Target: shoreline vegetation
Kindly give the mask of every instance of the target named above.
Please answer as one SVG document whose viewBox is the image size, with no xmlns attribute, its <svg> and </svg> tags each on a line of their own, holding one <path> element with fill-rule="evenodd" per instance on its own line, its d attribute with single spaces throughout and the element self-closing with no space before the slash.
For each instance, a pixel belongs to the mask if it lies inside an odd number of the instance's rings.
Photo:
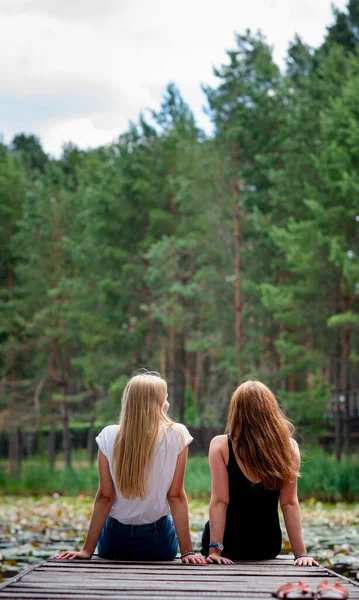
<svg viewBox="0 0 359 600">
<path fill-rule="evenodd" d="M 89 465 L 85 458 L 85 453 L 79 452 L 75 454 L 72 468 L 65 467 L 62 460 L 57 461 L 54 470 L 50 470 L 45 456 L 23 460 L 22 467 L 19 477 L 15 478 L 11 475 L 8 461 L 0 461 L 0 495 L 33 496 L 49 495 L 76 496 L 83 494 L 87 496 L 93 496 L 96 492 L 98 481 L 97 468 L 95 464 Z M 337 462 L 334 455 L 328 454 L 317 448 L 305 450 L 302 455 L 301 476 L 298 482 L 298 491 L 300 500 L 307 500 L 315 498 L 315 501 L 332 502 L 352 502 L 359 501 L 359 461 L 358 456 L 349 456 L 345 462 Z M 208 501 L 210 494 L 210 475 L 207 457 L 203 455 L 189 456 L 186 474 L 186 490 L 188 497 L 199 500 Z"/>
</svg>

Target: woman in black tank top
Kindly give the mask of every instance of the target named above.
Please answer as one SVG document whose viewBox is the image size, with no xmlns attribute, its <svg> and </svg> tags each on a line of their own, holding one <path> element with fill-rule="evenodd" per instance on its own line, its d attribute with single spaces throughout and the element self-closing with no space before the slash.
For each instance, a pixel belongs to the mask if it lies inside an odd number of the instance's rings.
<svg viewBox="0 0 359 600">
<path fill-rule="evenodd" d="M 262 560 L 274 558 L 280 553 L 282 540 L 278 511 L 279 501 L 282 509 L 289 538 L 296 558 L 294 564 L 301 566 L 317 565 L 313 558 L 307 555 L 303 540 L 299 505 L 296 485 L 300 461 L 298 446 L 291 437 L 294 428 L 285 418 L 270 390 L 260 382 L 248 381 L 237 388 L 232 397 L 227 426 L 228 435 L 218 436 L 212 440 L 209 453 L 212 481 L 210 509 L 210 521 L 206 524 L 202 539 L 202 553 L 208 556 L 208 561 L 227 564 L 234 560 Z"/>
<path fill-rule="evenodd" d="M 223 539 L 224 550 L 222 554 L 232 559 L 268 559 L 273 558 L 279 554 L 281 549 L 282 537 L 278 513 L 279 490 L 269 490 L 264 488 L 262 483 L 252 483 L 241 470 L 235 458 L 230 437 L 228 435 L 228 443 L 229 459 L 227 467 L 229 492 L 229 502 L 226 515 L 226 524 Z M 208 546 L 210 541 L 209 521 L 206 526 L 203 538 L 203 545 L 206 549 L 206 556 L 208 553 Z"/>
</svg>

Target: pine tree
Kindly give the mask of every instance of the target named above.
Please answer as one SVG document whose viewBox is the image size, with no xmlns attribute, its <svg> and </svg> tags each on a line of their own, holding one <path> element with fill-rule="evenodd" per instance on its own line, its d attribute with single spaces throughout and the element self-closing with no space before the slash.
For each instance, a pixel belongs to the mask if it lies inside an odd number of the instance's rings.
<svg viewBox="0 0 359 600">
<path fill-rule="evenodd" d="M 5 393 L 1 403 L 5 409 L 4 419 L 6 425 L 9 429 L 11 471 L 14 476 L 19 475 L 20 463 L 20 447 L 21 407 L 19 382 L 21 371 L 18 364 L 22 330 L 22 317 L 19 309 L 15 292 L 16 282 L 16 249 L 14 241 L 16 235 L 25 195 L 25 174 L 21 164 L 17 157 L 12 156 L 4 145 L 0 143 L 0 316 L 0 358 L 1 380 Z"/>
</svg>

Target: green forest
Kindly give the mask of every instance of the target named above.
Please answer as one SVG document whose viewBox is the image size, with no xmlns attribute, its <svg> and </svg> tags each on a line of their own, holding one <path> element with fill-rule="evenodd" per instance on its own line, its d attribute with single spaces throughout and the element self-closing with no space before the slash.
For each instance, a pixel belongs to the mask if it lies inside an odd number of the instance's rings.
<svg viewBox="0 0 359 600">
<path fill-rule="evenodd" d="M 216 87 L 203 86 L 212 132 L 202 132 L 175 82 L 169 82 L 158 110 L 144 112 L 113 144 L 85 151 L 67 143 L 59 159 L 46 155 L 37 136 L 19 132 L 9 144 L 0 143 L 0 432 L 3 456 L 8 451 L 13 473 L 18 472 L 21 453 L 31 453 L 34 436 L 41 431 L 47 440 L 50 462 L 57 432 L 61 431 L 66 463 L 70 464 L 71 428 L 89 431 L 89 440 L 98 423 L 113 422 L 119 410 L 121 393 L 127 378 L 139 367 L 157 370 L 168 380 L 172 416 L 196 428 L 223 427 L 230 395 L 240 380 L 257 377 L 272 388 L 288 415 L 300 429 L 314 436 L 331 433 L 338 458 L 349 450 L 359 421 L 359 259 L 359 0 L 350 0 L 346 12 L 336 10 L 321 47 L 313 49 L 297 36 L 289 46 L 285 65 L 278 66 L 262 32 L 237 33 L 223 65 L 215 66 Z"/>
</svg>

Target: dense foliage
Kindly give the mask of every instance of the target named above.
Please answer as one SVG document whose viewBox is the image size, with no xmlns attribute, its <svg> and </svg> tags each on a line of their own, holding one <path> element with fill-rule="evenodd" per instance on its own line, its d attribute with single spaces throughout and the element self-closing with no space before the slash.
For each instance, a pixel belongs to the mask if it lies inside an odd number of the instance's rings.
<svg viewBox="0 0 359 600">
<path fill-rule="evenodd" d="M 197 426 L 215 426 L 223 422 L 230 393 L 239 380 L 254 376 L 271 385 L 296 423 L 321 431 L 325 420 L 337 415 L 337 442 L 347 443 L 351 417 L 359 414 L 357 390 L 359 269 L 358 262 L 359 192 L 359 67 L 358 52 L 359 0 L 350 0 L 346 13 L 337 12 L 322 47 L 312 50 L 297 37 L 289 47 L 286 68 L 283 73 L 273 61 L 271 49 L 261 34 L 237 35 L 226 64 L 215 70 L 218 86 L 205 89 L 214 135 L 206 136 L 197 126 L 176 85 L 169 83 L 160 110 L 138 120 L 113 145 L 85 151 L 68 144 L 58 160 L 46 155 L 35 135 L 17 135 L 9 146 L 0 144 L 0 408 L 1 428 L 10 431 L 10 453 L 15 470 L 19 461 L 19 429 L 29 432 L 46 425 L 49 429 L 49 456 L 55 428 L 62 423 L 66 462 L 70 462 L 69 420 L 93 425 L 96 419 L 113 420 L 126 377 L 140 366 L 158 370 L 169 380 L 170 400 L 175 417 Z"/>
</svg>

